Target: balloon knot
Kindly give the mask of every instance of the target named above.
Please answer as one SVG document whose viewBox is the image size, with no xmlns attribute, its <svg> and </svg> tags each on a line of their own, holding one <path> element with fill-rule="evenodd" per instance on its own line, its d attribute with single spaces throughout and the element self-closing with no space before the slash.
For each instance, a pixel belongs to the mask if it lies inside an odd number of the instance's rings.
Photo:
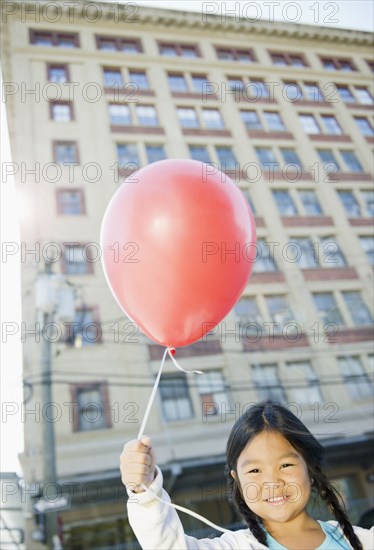
<svg viewBox="0 0 374 550">
<path fill-rule="evenodd" d="M 170 352 L 173 356 L 177 353 L 176 352 L 175 348 L 170 348 Z"/>
</svg>

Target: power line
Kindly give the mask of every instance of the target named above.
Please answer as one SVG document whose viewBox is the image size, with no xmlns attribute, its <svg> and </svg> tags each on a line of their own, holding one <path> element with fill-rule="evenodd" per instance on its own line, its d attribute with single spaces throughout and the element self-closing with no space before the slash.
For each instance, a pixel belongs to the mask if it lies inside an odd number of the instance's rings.
<svg viewBox="0 0 374 550">
<path fill-rule="evenodd" d="M 317 380 L 314 384 L 300 383 L 292 384 L 287 383 L 279 384 L 252 384 L 247 381 L 242 383 L 238 381 L 239 387 L 228 384 L 215 388 L 211 388 L 211 391 L 218 393 L 224 391 L 242 391 L 277 388 L 288 389 L 300 389 L 317 388 L 321 386 L 340 385 L 359 384 L 363 382 L 367 382 L 369 377 L 364 375 L 356 375 L 345 379 L 341 379 L 321 381 Z M 152 380 L 147 384 L 116 382 L 106 382 L 108 386 L 134 388 L 152 388 L 154 381 Z M 73 381 L 61 379 L 59 380 L 52 380 L 52 384 L 57 385 L 71 385 Z M 175 385 L 164 380 L 161 379 L 162 386 L 174 388 Z M 37 386 L 45 384 L 46 382 L 42 380 L 38 380 L 31 383 L 32 386 Z M 201 386 L 197 384 L 189 384 L 188 388 L 201 388 Z M 96 383 L 96 381 L 91 382 Z"/>
</svg>

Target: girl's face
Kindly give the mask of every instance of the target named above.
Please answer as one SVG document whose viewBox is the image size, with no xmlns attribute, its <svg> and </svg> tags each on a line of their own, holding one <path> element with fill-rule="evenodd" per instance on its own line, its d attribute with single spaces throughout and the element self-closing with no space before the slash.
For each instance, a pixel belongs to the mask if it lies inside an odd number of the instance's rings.
<svg viewBox="0 0 374 550">
<path fill-rule="evenodd" d="M 305 460 L 280 433 L 263 431 L 247 444 L 240 455 L 237 462 L 237 472 L 231 471 L 231 475 L 239 482 L 245 502 L 252 511 L 262 518 L 265 527 L 269 527 L 275 523 L 285 523 L 302 514 L 306 514 L 305 510 L 311 494 L 311 482 Z"/>
</svg>

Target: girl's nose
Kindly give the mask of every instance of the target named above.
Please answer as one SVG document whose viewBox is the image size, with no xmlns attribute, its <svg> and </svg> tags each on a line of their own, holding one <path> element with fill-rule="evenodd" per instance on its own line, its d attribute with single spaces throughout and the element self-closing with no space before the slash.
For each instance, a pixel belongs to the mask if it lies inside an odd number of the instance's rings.
<svg viewBox="0 0 374 550">
<path fill-rule="evenodd" d="M 283 481 L 278 479 L 271 480 L 269 479 L 270 480 L 264 482 L 262 491 L 263 497 L 264 499 L 272 498 L 276 496 L 281 496 L 285 485 Z"/>
</svg>

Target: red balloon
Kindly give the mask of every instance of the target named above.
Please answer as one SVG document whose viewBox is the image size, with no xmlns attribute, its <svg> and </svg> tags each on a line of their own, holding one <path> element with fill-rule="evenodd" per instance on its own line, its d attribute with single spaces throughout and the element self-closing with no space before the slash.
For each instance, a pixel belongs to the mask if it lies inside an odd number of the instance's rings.
<svg viewBox="0 0 374 550">
<path fill-rule="evenodd" d="M 106 210 L 101 229 L 101 240 L 103 265 L 108 284 L 119 305 L 131 320 L 151 339 L 164 346 L 181 347 L 199 340 L 225 317 L 239 298 L 248 281 L 256 253 L 256 239 L 253 215 L 244 195 L 228 176 L 211 166 L 194 160 L 169 159 L 150 164 L 129 177 L 115 193 Z"/>
</svg>

